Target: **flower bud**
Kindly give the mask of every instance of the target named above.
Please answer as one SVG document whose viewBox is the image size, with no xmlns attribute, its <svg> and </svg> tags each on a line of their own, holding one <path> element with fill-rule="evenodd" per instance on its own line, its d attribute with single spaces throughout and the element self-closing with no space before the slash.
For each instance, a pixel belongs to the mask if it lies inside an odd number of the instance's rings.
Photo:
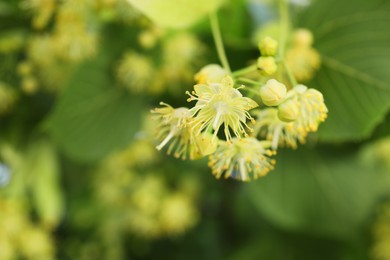
<svg viewBox="0 0 390 260">
<path fill-rule="evenodd" d="M 221 81 L 222 78 L 228 74 L 220 65 L 216 64 L 211 64 L 204 66 L 195 76 L 195 81 L 199 84 L 217 83 Z"/>
<path fill-rule="evenodd" d="M 268 76 L 272 75 L 273 74 L 277 71 L 277 66 L 274 58 L 272 57 L 260 57 L 259 59 L 258 57 L 257 64 L 258 68 L 263 75 Z"/>
<path fill-rule="evenodd" d="M 264 104 L 268 106 L 276 106 L 283 102 L 285 98 L 287 93 L 287 89 L 285 85 L 281 83 L 274 79 L 269 79 L 264 86 L 260 88 L 260 96 Z"/>
<path fill-rule="evenodd" d="M 302 94 L 306 92 L 308 88 L 306 88 L 308 87 L 302 84 L 299 84 L 297 85 L 292 89 L 299 94 Z"/>
<path fill-rule="evenodd" d="M 299 105 L 297 101 L 292 99 L 289 99 L 287 100 L 278 106 L 278 115 L 279 119 L 286 122 L 290 122 L 294 121 L 298 118 L 299 114 Z"/>
<path fill-rule="evenodd" d="M 309 47 L 312 45 L 313 41 L 313 37 L 312 33 L 308 30 L 303 28 L 296 30 L 293 35 L 293 44 L 297 47 Z"/>
<path fill-rule="evenodd" d="M 258 47 L 260 51 L 262 56 L 275 56 L 278 46 L 278 42 L 274 39 L 268 36 L 264 38 L 259 42 Z"/>
</svg>

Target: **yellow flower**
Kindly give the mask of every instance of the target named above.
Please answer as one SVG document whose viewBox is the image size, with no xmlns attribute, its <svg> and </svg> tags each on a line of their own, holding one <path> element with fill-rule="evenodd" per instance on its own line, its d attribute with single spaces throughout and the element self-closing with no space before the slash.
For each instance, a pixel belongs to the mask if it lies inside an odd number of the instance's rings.
<svg viewBox="0 0 390 260">
<path fill-rule="evenodd" d="M 50 236 L 44 229 L 36 227 L 31 227 L 23 231 L 23 235 L 20 236 L 20 250 L 27 259 L 53 259 L 55 251 L 52 238 Z"/>
<path fill-rule="evenodd" d="M 326 121 L 328 110 L 324 102 L 322 93 L 315 89 L 310 88 L 310 89 L 303 85 L 297 85 L 290 91 L 296 93 L 295 97 L 300 105 L 300 112 L 301 116 L 299 118 L 296 123 L 303 127 L 307 131 L 313 132 L 317 131 L 319 123 Z"/>
<path fill-rule="evenodd" d="M 176 67 L 179 68 L 182 66 L 187 66 L 196 61 L 204 52 L 204 47 L 200 41 L 193 35 L 189 33 L 179 33 L 171 37 L 166 39 L 163 44 L 163 56 L 164 62 L 172 64 L 176 64 Z"/>
<path fill-rule="evenodd" d="M 293 148 L 297 148 L 298 143 L 304 143 L 306 139 L 307 133 L 304 129 L 299 127 L 293 122 L 285 122 L 280 120 L 278 116 L 278 108 L 268 108 L 266 109 L 260 110 L 257 116 L 257 122 L 254 128 L 254 134 L 255 136 L 259 135 L 263 137 L 272 142 L 272 149 L 276 150 L 278 146 L 285 146 Z"/>
<path fill-rule="evenodd" d="M 206 84 L 199 84 L 194 86 L 194 90 L 192 93 L 186 92 L 190 97 L 188 101 L 196 100 L 197 102 L 193 108 L 190 111 L 194 117 L 193 128 L 198 129 L 197 134 L 203 131 L 207 133 L 214 131 L 214 140 L 222 125 L 224 125 L 224 132 L 227 140 L 230 141 L 232 139 L 231 130 L 237 138 L 247 135 L 245 128 L 252 130 L 246 123 L 247 118 L 253 122 L 254 120 L 248 112 L 249 110 L 258 106 L 256 102 L 249 98 L 242 96 L 238 89 L 233 88 L 233 79 L 227 75 L 220 83 Z"/>
<path fill-rule="evenodd" d="M 275 161 L 267 157 L 275 154 L 269 148 L 269 142 L 261 142 L 254 138 L 248 137 L 249 138 L 238 139 L 234 138 L 232 143 L 221 141 L 216 152 L 209 157 L 209 166 L 211 167 L 213 175 L 219 178 L 224 175 L 225 178 L 232 178 L 243 181 L 248 181 L 251 179 L 250 174 L 255 179 L 265 176 L 268 172 L 274 168 Z"/>
<path fill-rule="evenodd" d="M 215 150 L 215 146 L 211 144 L 212 137 L 208 135 L 196 135 L 196 129 L 200 128 L 194 125 L 194 121 L 188 109 L 183 107 L 175 109 L 169 105 L 164 103 L 159 103 L 165 107 L 153 109 L 151 113 L 157 113 L 156 117 L 159 123 L 157 127 L 158 131 L 157 138 L 161 143 L 155 147 L 160 150 L 168 144 L 167 154 L 171 154 L 173 152 L 174 157 L 184 159 L 188 158 L 192 160 L 207 155 Z"/>
<path fill-rule="evenodd" d="M 286 61 L 287 65 L 290 69 L 291 72 L 298 81 L 306 81 L 311 79 L 314 77 L 315 73 L 319 68 L 321 64 L 321 60 L 320 55 L 314 48 L 308 47 L 294 47 L 287 51 L 286 57 Z"/>
<path fill-rule="evenodd" d="M 130 52 L 125 54 L 121 60 L 117 69 L 117 76 L 121 83 L 123 83 L 128 90 L 135 92 L 144 92 L 148 90 L 147 88 L 151 85 L 153 77 L 154 69 L 152 62 L 147 56 L 139 54 L 135 52 Z"/>
<path fill-rule="evenodd" d="M 160 210 L 161 206 L 161 197 L 167 192 L 165 186 L 163 179 L 157 175 L 150 175 L 141 180 L 140 183 L 134 191 L 131 197 L 132 204 L 137 210 L 141 211 L 145 214 L 150 215 L 156 214 Z"/>
<path fill-rule="evenodd" d="M 185 194 L 179 193 L 169 194 L 164 200 L 163 199 L 160 216 L 160 221 L 162 229 L 167 233 L 172 235 L 176 235 L 183 234 L 187 230 L 195 225 L 198 220 L 198 213 L 191 200 Z"/>
<path fill-rule="evenodd" d="M 161 228 L 158 221 L 157 220 L 157 216 L 149 215 L 144 213 L 140 211 L 131 211 L 129 212 L 128 213 L 128 221 L 130 230 L 134 232 L 137 236 L 149 239 L 154 239 L 160 236 L 161 236 Z"/>
</svg>

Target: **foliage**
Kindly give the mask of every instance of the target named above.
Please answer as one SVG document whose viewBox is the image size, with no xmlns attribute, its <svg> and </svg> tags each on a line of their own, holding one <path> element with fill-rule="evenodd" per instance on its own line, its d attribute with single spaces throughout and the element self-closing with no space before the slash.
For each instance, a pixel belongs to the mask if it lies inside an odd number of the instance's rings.
<svg viewBox="0 0 390 260">
<path fill-rule="evenodd" d="M 19 0 L 0 2 L 0 259 L 334 259 L 389 259 L 390 137 L 390 30 L 390 2 L 381 0 L 329 1 L 241 0 L 228 1 L 150 0 L 146 1 L 120 0 Z"/>
</svg>

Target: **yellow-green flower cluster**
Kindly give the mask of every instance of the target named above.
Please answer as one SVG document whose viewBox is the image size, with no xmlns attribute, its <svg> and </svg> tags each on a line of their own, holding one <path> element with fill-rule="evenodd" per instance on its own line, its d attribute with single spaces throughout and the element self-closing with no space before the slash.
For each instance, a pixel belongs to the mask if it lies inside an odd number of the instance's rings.
<svg viewBox="0 0 390 260">
<path fill-rule="evenodd" d="M 229 177 L 243 181 L 247 181 L 251 180 L 251 174 L 254 179 L 265 176 L 268 172 L 274 168 L 275 161 L 268 157 L 274 154 L 269 148 L 269 142 L 261 142 L 251 136 L 246 138 L 240 139 L 234 138 L 231 143 L 220 141 L 216 152 L 211 155 L 209 159 L 209 165 L 212 169 L 212 173 L 218 178 L 222 176 L 229 179 Z"/>
<path fill-rule="evenodd" d="M 163 103 L 164 107 L 155 109 L 151 112 L 158 114 L 157 139 L 161 142 L 157 147 L 158 151 L 168 144 L 168 155 L 174 150 L 174 156 L 186 159 L 188 153 L 190 159 L 200 158 L 209 154 L 209 165 L 212 169 L 215 176 L 219 179 L 223 174 L 226 178 L 230 177 L 244 181 L 250 180 L 252 174 L 255 179 L 265 175 L 272 169 L 275 162 L 268 157 L 274 155 L 269 149 L 269 142 L 261 142 L 254 138 L 248 136 L 248 132 L 253 132 L 252 128 L 247 123 L 256 124 L 249 111 L 258 106 L 255 101 L 242 95 L 238 88 L 234 88 L 234 80 L 229 76 L 225 76 L 226 72 L 217 65 L 208 65 L 199 72 L 196 77 L 201 84 L 196 84 L 192 92 L 185 92 L 189 95 L 188 102 L 196 101 L 193 108 L 179 108 L 175 109 Z M 220 140 L 221 128 L 223 128 L 223 136 L 225 140 Z"/>
<path fill-rule="evenodd" d="M 154 71 L 153 63 L 147 56 L 134 52 L 130 52 L 125 54 L 120 63 L 117 69 L 117 77 L 125 87 L 131 91 L 136 93 L 147 92 L 149 88 L 153 81 L 152 75 Z"/>
<path fill-rule="evenodd" d="M 181 179 L 177 183 L 176 188 L 169 187 L 162 176 L 163 168 L 156 172 L 156 167 L 160 159 L 151 143 L 145 140 L 139 140 L 126 149 L 110 156 L 103 164 L 99 170 L 95 184 L 95 194 L 104 207 L 111 209 L 103 219 L 102 226 L 115 224 L 118 228 L 104 230 L 105 235 L 114 235 L 106 232 L 116 232 L 116 230 L 122 234 L 129 233 L 147 239 L 155 239 L 160 237 L 181 235 L 196 224 L 199 217 L 199 213 L 195 205 L 195 201 L 198 193 L 197 188 L 189 188 L 185 179 Z M 192 179 L 191 185 L 198 186 Z"/>
<path fill-rule="evenodd" d="M 143 52 L 131 50 L 124 54 L 118 64 L 116 71 L 118 80 L 128 89 L 134 93 L 160 94 L 167 90 L 173 89 L 183 82 L 188 82 L 192 80 L 194 71 L 202 56 L 205 48 L 202 44 L 196 37 L 189 33 L 164 34 L 164 31 L 151 27 L 141 32 L 138 36 L 139 43 L 143 49 Z M 161 58 L 159 62 L 149 59 L 148 51 L 152 51 L 159 47 L 162 48 Z"/>
<path fill-rule="evenodd" d="M 201 61 L 199 58 L 204 54 L 205 48 L 201 42 L 193 35 L 189 33 L 179 33 L 165 39 L 162 44 L 162 58 L 161 75 L 165 81 L 169 82 L 172 84 L 176 82 L 180 83 L 183 81 L 190 81 L 195 73 L 194 68 L 199 66 Z"/>
<path fill-rule="evenodd" d="M 272 142 L 273 149 L 276 149 L 278 145 L 287 146 L 294 148 L 296 148 L 298 143 L 304 143 L 309 132 L 316 132 L 320 123 L 324 122 L 327 117 L 328 110 L 324 102 L 323 96 L 318 90 L 310 89 L 303 85 L 297 85 L 286 93 L 279 104 L 277 108 L 268 108 L 258 112 L 257 123 L 255 126 L 255 135 L 259 134 Z M 282 89 L 279 84 L 277 86 Z"/>
<path fill-rule="evenodd" d="M 57 1 L 53 0 L 26 0 L 23 2 L 23 6 L 27 9 L 32 11 L 33 13 L 33 19 L 32 24 L 35 29 L 39 29 L 40 30 L 45 28 L 49 22 L 53 15 L 57 4 Z"/>
<path fill-rule="evenodd" d="M 314 77 L 315 73 L 319 68 L 321 64 L 321 59 L 320 55 L 312 46 L 313 40 L 313 36 L 311 32 L 305 29 L 299 29 L 294 32 L 292 42 L 292 46 L 285 55 L 286 63 L 289 68 L 294 76 L 299 82 L 304 81 L 310 80 Z"/>
<path fill-rule="evenodd" d="M 295 148 L 301 143 L 305 143 L 307 135 L 311 132 L 316 132 L 320 123 L 325 121 L 328 111 L 322 95 L 318 90 L 310 89 L 303 85 L 297 84 L 293 74 L 289 73 L 289 63 L 282 57 L 276 57 L 278 53 L 278 42 L 270 37 L 265 37 L 258 44 L 261 55 L 258 59 L 256 64 L 232 73 L 218 65 L 212 64 L 203 67 L 194 77 L 196 82 L 193 91 L 186 91 L 189 102 L 196 101 L 192 108 L 181 108 L 175 109 L 169 106 L 152 110 L 159 115 L 157 131 L 157 138 L 160 143 L 157 147 L 158 151 L 168 145 L 168 154 L 172 153 L 177 157 L 194 159 L 209 155 L 209 165 L 213 173 L 217 178 L 224 177 L 247 181 L 264 176 L 274 168 L 275 160 L 271 159 L 280 145 Z M 251 98 L 243 96 L 240 90 L 245 87 L 236 83 L 234 79 L 254 87 L 250 92 L 260 97 L 261 101 L 266 107 L 258 110 L 256 122 L 250 113 L 258 106 L 257 102 Z M 313 52 L 311 34 L 306 31 L 298 31 L 294 37 L 294 44 L 303 50 Z M 281 72 L 274 78 L 270 78 L 278 69 L 276 59 L 283 60 L 286 76 Z M 290 82 L 289 87 L 276 79 L 284 80 L 287 75 Z M 261 73 L 256 77 L 250 74 L 258 69 Z M 258 137 L 264 137 L 267 141 L 260 141 Z M 311 67 L 318 67 L 311 63 Z"/>
<path fill-rule="evenodd" d="M 93 26 L 92 22 L 87 20 L 88 13 L 91 9 L 90 2 L 86 0 L 69 0 L 62 3 L 57 14 L 54 32 L 52 38 L 54 48 L 58 56 L 66 60 L 74 61 L 78 62 L 95 55 L 97 50 L 97 33 Z"/>
<path fill-rule="evenodd" d="M 50 231 L 42 227 L 39 223 L 35 223 L 28 217 L 29 215 L 27 208 L 20 200 L 1 198 L 0 201 L 0 251 L 0 259 L 17 259 L 21 258 L 26 259 L 54 259 L 55 251 L 54 246 L 54 242 L 51 237 Z"/>
</svg>

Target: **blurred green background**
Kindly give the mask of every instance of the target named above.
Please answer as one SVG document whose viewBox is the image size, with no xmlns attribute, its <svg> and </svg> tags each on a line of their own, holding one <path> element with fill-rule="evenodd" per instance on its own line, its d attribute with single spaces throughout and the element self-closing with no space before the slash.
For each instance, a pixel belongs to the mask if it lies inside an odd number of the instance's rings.
<svg viewBox="0 0 390 260">
<path fill-rule="evenodd" d="M 124 0 L 5 0 L 0 2 L 0 259 L 284 259 L 390 259 L 390 20 L 390 2 L 386 0 L 310 1 L 289 1 L 291 29 L 302 27 L 311 30 L 314 36 L 314 46 L 321 55 L 322 65 L 314 78 L 304 84 L 322 91 L 329 110 L 328 118 L 316 134 L 309 136 L 307 143 L 296 150 L 283 149 L 278 152 L 276 169 L 263 178 L 249 183 L 243 183 L 233 180 L 216 180 L 210 173 L 206 160 L 181 161 L 155 151 L 154 126 L 149 111 L 163 100 L 177 107 L 186 105 L 185 90 L 192 90 L 194 74 L 204 65 L 218 61 L 207 17 L 200 13 L 198 23 L 183 29 L 166 29 L 150 20 Z M 232 69 L 239 69 L 258 57 L 257 42 L 264 35 L 278 35 L 278 1 L 254 0 L 230 0 L 223 3 L 218 12 L 223 38 Z"/>
</svg>

